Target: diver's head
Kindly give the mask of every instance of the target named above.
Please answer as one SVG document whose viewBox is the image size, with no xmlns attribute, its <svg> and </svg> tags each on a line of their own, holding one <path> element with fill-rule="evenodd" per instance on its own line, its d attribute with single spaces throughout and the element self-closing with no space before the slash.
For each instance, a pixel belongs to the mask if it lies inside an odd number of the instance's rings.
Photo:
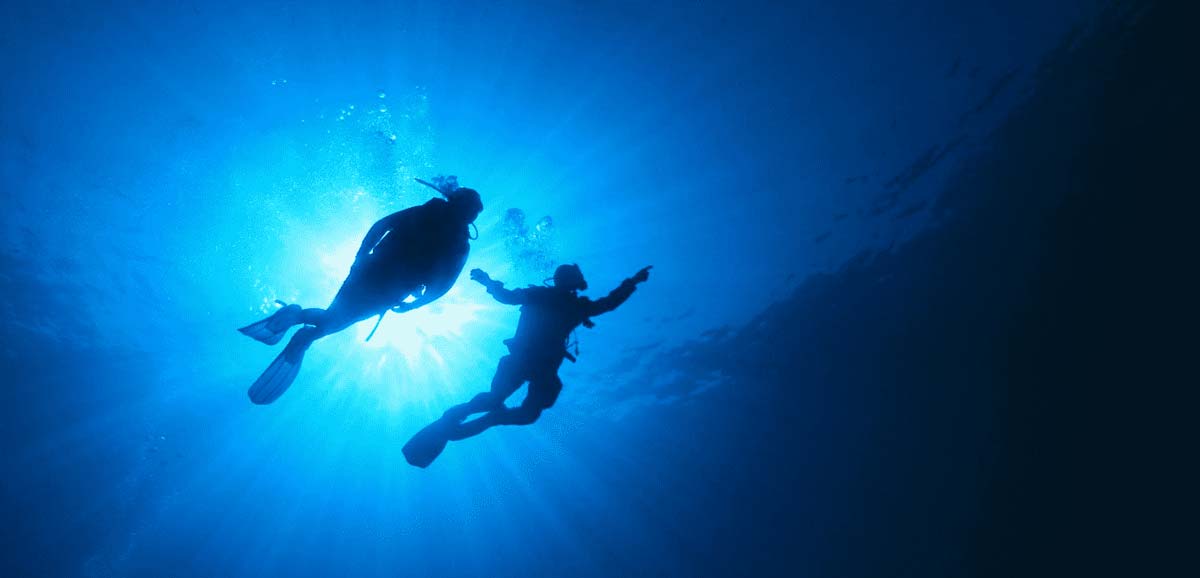
<svg viewBox="0 0 1200 578">
<path fill-rule="evenodd" d="M 471 188 L 460 187 L 444 194 L 448 200 L 450 205 L 453 210 L 455 215 L 459 216 L 465 223 L 473 223 L 483 209 L 481 198 L 478 192 Z"/>
<path fill-rule="evenodd" d="M 554 286 L 568 290 L 575 291 L 586 290 L 588 286 L 586 281 L 579 266 L 575 264 L 565 264 L 559 266 L 556 270 L 553 276 Z"/>
</svg>

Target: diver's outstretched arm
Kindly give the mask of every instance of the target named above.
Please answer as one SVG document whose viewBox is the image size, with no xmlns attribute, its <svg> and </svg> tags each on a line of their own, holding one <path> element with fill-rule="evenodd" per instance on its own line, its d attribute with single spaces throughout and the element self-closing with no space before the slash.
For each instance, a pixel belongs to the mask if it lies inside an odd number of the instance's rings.
<svg viewBox="0 0 1200 578">
<path fill-rule="evenodd" d="M 649 271 L 652 267 L 648 266 L 638 271 L 634 276 L 625 280 L 615 289 L 603 298 L 590 302 L 588 312 L 588 317 L 599 315 L 614 310 L 626 301 L 633 293 L 637 285 L 648 280 Z"/>
<path fill-rule="evenodd" d="M 511 290 L 504 288 L 503 283 L 499 281 L 491 279 L 489 275 L 480 269 L 477 268 L 472 270 L 470 274 L 472 279 L 484 286 L 494 299 L 501 303 L 511 305 L 518 305 L 526 303 L 524 290 Z"/>
</svg>

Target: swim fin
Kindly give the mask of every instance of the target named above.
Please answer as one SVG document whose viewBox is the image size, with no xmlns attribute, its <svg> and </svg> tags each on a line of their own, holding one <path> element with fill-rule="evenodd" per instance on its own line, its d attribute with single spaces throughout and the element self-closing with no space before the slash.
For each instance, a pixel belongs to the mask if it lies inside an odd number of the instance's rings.
<svg viewBox="0 0 1200 578">
<path fill-rule="evenodd" d="M 414 466 L 424 468 L 431 464 L 444 450 L 449 440 L 448 435 L 452 428 L 457 426 L 459 422 L 444 418 L 436 421 L 422 429 L 416 434 L 403 446 L 402 450 L 407 462 Z"/>
<path fill-rule="evenodd" d="M 302 329 L 259 377 L 249 389 L 248 394 L 253 403 L 261 405 L 270 404 L 281 396 L 290 386 L 294 381 L 298 373 L 305 353 L 312 340 L 302 333 L 306 330 Z"/>
<path fill-rule="evenodd" d="M 241 328 L 238 331 L 256 340 L 269 345 L 276 345 L 291 327 L 299 323 L 302 309 L 297 304 L 291 304 L 283 307 L 270 316 L 257 322 Z"/>
</svg>

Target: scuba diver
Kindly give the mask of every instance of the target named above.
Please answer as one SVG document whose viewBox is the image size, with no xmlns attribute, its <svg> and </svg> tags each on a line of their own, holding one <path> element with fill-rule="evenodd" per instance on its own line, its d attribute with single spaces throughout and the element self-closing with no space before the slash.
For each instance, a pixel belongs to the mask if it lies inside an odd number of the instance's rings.
<svg viewBox="0 0 1200 578">
<path fill-rule="evenodd" d="M 495 425 L 526 425 L 535 422 L 544 410 L 553 406 L 563 386 L 557 372 L 564 359 L 576 362 L 575 356 L 568 351 L 567 339 L 578 326 L 595 327 L 590 318 L 614 310 L 629 298 L 638 284 L 647 281 L 651 267 L 643 268 L 603 298 L 594 301 L 576 293 L 587 289 L 587 283 L 578 265 L 560 265 L 554 273 L 552 286 L 509 290 L 480 269 L 471 270 L 471 278 L 485 287 L 499 303 L 522 306 L 515 337 L 505 341 L 511 353 L 501 359 L 489 391 L 477 395 L 470 401 L 447 410 L 442 418 L 418 432 L 402 449 L 409 464 L 425 468 L 443 451 L 447 442 L 460 440 L 476 435 Z M 503 403 L 525 382 L 529 383 L 528 395 L 518 407 L 510 408 Z M 475 413 L 485 414 L 470 421 L 463 421 Z"/>
<path fill-rule="evenodd" d="M 268 345 L 277 344 L 292 326 L 303 325 L 283 350 L 248 390 L 249 398 L 256 404 L 269 404 L 285 392 L 295 379 L 306 351 L 317 339 L 340 331 L 358 322 L 379 315 L 379 322 L 388 310 L 400 313 L 416 309 L 437 299 L 449 291 L 462 271 L 469 254 L 469 229 L 483 208 L 480 196 L 475 190 L 458 186 L 456 177 L 435 178 L 433 182 L 417 181 L 436 190 L 446 199 L 434 198 L 423 204 L 388 215 L 373 225 L 364 238 L 348 275 L 330 305 L 325 309 L 314 308 L 304 309 L 295 304 L 285 305 L 271 316 L 240 329 L 241 333 Z"/>
</svg>

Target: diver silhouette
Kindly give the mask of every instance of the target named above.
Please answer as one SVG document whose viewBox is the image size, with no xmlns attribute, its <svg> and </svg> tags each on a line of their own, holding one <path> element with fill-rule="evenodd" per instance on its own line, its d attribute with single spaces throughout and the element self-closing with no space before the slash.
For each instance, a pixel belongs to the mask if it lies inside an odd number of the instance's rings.
<svg viewBox="0 0 1200 578">
<path fill-rule="evenodd" d="M 247 392 L 255 404 L 269 404 L 285 392 L 295 379 L 306 351 L 313 342 L 376 315 L 381 318 L 389 310 L 399 313 L 416 309 L 441 297 L 454 285 L 468 258 L 470 237 L 468 229 L 483 209 L 480 195 L 474 189 L 458 187 L 455 176 L 435 179 L 433 183 L 418 181 L 439 191 L 446 199 L 434 198 L 423 204 L 388 215 L 374 224 L 364 238 L 348 275 L 330 305 L 324 309 L 314 308 L 304 309 L 294 304 L 286 305 L 269 317 L 238 330 L 244 334 L 268 345 L 277 344 L 292 326 L 304 325 Z"/>
<path fill-rule="evenodd" d="M 501 359 L 488 392 L 479 394 L 469 401 L 447 410 L 442 417 L 416 434 L 402 449 L 407 461 L 414 466 L 425 468 L 443 451 L 447 442 L 460 440 L 476 435 L 495 425 L 526 425 L 535 422 L 544 410 L 553 406 L 563 386 L 557 373 L 564 359 L 576 360 L 568 350 L 567 339 L 578 326 L 593 327 L 590 318 L 614 310 L 630 297 L 638 284 L 647 281 L 651 267 L 643 268 L 603 298 L 594 301 L 576 293 L 588 287 L 578 265 L 560 265 L 554 273 L 552 286 L 509 290 L 480 269 L 471 270 L 471 278 L 486 287 L 488 291 L 499 303 L 522 306 L 515 337 L 505 341 L 511 353 Z M 519 406 L 510 409 L 503 402 L 525 382 L 529 383 L 527 396 Z M 485 414 L 470 421 L 463 421 L 477 412 Z"/>
</svg>

